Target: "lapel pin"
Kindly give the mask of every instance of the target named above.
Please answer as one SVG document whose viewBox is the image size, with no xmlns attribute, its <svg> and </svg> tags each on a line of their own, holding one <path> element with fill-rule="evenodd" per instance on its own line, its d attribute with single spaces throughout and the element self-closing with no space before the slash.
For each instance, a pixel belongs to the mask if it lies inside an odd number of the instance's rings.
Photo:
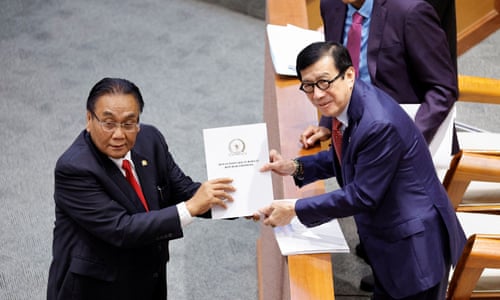
<svg viewBox="0 0 500 300">
<path fill-rule="evenodd" d="M 142 160 L 141 163 L 143 167 L 146 167 L 148 164 L 147 160 Z"/>
</svg>

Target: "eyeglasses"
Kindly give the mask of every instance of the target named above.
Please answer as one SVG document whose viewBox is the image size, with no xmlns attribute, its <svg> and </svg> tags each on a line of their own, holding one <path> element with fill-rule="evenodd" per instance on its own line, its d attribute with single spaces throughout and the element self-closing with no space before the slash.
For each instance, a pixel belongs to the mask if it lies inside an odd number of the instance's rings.
<svg viewBox="0 0 500 300">
<path fill-rule="evenodd" d="M 139 123 L 137 122 L 126 122 L 122 123 L 111 121 L 101 121 L 94 112 L 91 112 L 93 116 L 99 123 L 103 130 L 107 132 L 113 132 L 119 127 L 120 127 L 126 132 L 133 132 L 137 131 L 138 128 L 139 130 Z"/>
<path fill-rule="evenodd" d="M 306 93 L 313 93 L 314 91 L 314 87 L 316 87 L 323 91 L 324 91 L 330 88 L 331 84 L 344 75 L 345 71 L 342 71 L 336 76 L 331 80 L 319 80 L 313 83 L 306 83 L 302 82 L 300 87 L 299 89 Z"/>
</svg>

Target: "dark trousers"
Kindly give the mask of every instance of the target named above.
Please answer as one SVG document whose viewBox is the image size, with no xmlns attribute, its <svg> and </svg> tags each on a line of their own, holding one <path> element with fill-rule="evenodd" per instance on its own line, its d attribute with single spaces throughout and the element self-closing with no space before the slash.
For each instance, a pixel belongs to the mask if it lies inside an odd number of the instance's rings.
<svg viewBox="0 0 500 300">
<path fill-rule="evenodd" d="M 446 298 L 446 294 L 448 283 L 449 267 L 440 283 L 431 288 L 414 295 L 407 297 L 399 299 L 397 300 L 443 300 Z M 371 300 L 390 300 L 394 299 L 387 294 L 378 281 L 375 276 L 375 282 L 374 293 Z"/>
</svg>

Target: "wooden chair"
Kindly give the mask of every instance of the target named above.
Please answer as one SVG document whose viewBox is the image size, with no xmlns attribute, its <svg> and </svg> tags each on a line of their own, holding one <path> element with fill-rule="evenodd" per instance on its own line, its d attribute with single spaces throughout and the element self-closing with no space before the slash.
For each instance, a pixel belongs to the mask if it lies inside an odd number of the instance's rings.
<svg viewBox="0 0 500 300">
<path fill-rule="evenodd" d="M 500 152 L 479 152 L 459 151 L 454 157 L 446 174 L 443 184 L 453 205 L 457 212 L 457 216 L 466 234 L 469 238 L 449 283 L 447 299 L 500 299 L 500 215 L 500 190 L 500 186 L 493 190 L 487 190 L 476 187 L 471 187 L 471 183 L 477 180 L 484 182 L 500 184 Z M 473 202 L 467 198 L 467 189 L 475 189 Z"/>
<path fill-rule="evenodd" d="M 462 150 L 453 157 L 443 180 L 443 184 L 454 207 L 464 230 L 469 238 L 465 248 L 449 283 L 447 299 L 500 299 L 500 216 L 490 214 L 500 214 L 500 146 L 500 134 L 480 132 L 458 132 L 459 143 Z M 500 104 L 500 80 L 494 79 L 459 75 L 459 88 L 460 94 L 459 101 L 495 104 Z"/>
<path fill-rule="evenodd" d="M 447 300 L 476 299 L 500 299 L 500 276 L 492 279 L 497 281 L 493 283 L 497 288 L 493 290 L 474 291 L 479 280 L 485 268 L 491 268 L 500 269 L 500 234 L 493 235 L 481 234 L 473 234 L 468 240 L 461 257 L 453 273 L 448 289 Z"/>
<path fill-rule="evenodd" d="M 443 181 L 443 184 L 454 207 L 457 212 L 484 212 L 500 214 L 500 152 L 477 152 L 461 151 L 455 155 L 450 164 L 450 166 Z M 496 185 L 486 185 L 482 184 L 471 187 L 471 183 L 478 183 L 476 182 L 489 183 L 493 183 Z"/>
<path fill-rule="evenodd" d="M 457 211 L 485 212 L 500 214 L 500 133 L 478 132 L 459 132 L 458 136 L 459 144 L 462 150 L 454 156 L 444 178 L 443 183 L 454 206 Z M 459 102 L 472 102 L 490 104 L 500 104 L 500 80 L 496 79 L 459 75 L 458 79 L 460 95 Z"/>
</svg>

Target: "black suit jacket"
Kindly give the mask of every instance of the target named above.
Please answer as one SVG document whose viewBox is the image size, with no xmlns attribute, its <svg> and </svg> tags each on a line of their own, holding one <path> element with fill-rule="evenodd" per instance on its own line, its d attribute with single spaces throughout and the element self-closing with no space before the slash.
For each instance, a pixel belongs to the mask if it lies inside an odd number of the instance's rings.
<svg viewBox="0 0 500 300">
<path fill-rule="evenodd" d="M 116 165 L 95 147 L 86 131 L 82 132 L 57 162 L 55 169 L 55 210 L 56 216 L 53 245 L 53 260 L 50 268 L 47 299 L 166 299 L 166 263 L 169 257 L 168 250 L 168 241 L 183 236 L 177 209 L 174 205 L 191 197 L 200 185 L 186 176 L 173 160 L 163 136 L 156 128 L 148 125 L 142 125 L 131 155 L 145 196 L 151 210 L 146 213 L 135 192 Z"/>
</svg>

